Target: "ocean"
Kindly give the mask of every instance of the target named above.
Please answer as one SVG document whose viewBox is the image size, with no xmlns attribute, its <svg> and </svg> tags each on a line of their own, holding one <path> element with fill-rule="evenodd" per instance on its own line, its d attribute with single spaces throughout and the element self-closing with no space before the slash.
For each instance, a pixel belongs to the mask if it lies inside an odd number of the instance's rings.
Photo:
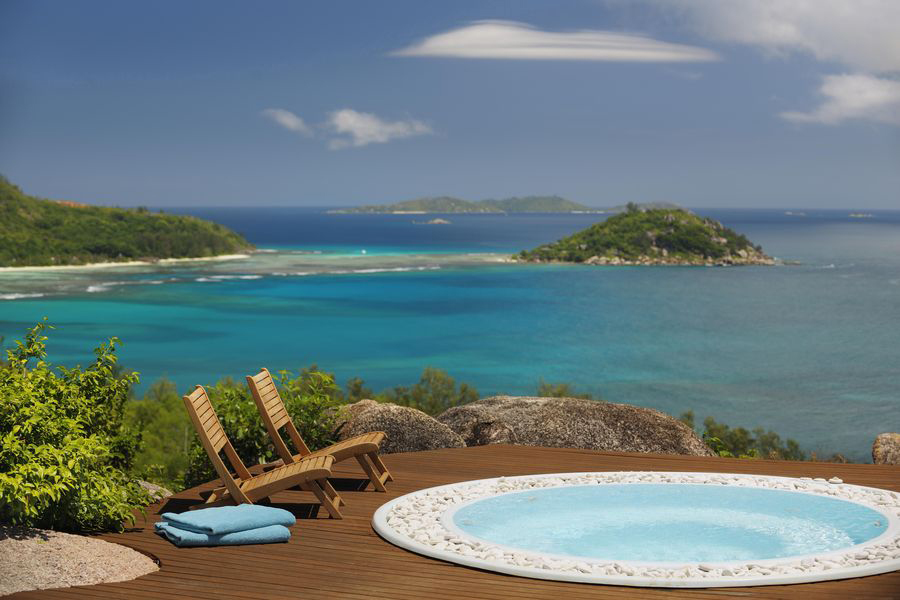
<svg viewBox="0 0 900 600">
<path fill-rule="evenodd" d="M 769 428 L 824 456 L 838 451 L 855 461 L 868 461 L 874 436 L 900 428 L 900 211 L 872 211 L 872 217 L 850 217 L 850 211 L 696 210 L 743 233 L 786 264 L 772 267 L 600 267 L 510 264 L 502 260 L 510 254 L 567 235 L 603 218 L 597 214 L 445 215 L 450 225 L 422 224 L 434 215 L 336 215 L 309 208 L 187 208 L 177 211 L 218 221 L 241 232 L 261 250 L 248 258 L 224 261 L 57 271 L 0 272 L 0 332 L 7 346 L 44 315 L 56 326 L 49 339 L 50 360 L 68 365 L 90 361 L 92 349 L 110 335 L 122 338 L 121 364 L 141 373 L 142 388 L 162 376 L 174 380 L 182 391 L 229 376 L 239 379 L 263 366 L 296 371 L 313 363 L 336 374 L 339 384 L 357 375 L 375 390 L 416 382 L 425 366 L 441 367 L 458 381 L 474 385 L 481 394 L 534 395 L 539 381 L 566 382 L 605 400 L 655 408 L 676 416 L 687 410 L 736 426 Z"/>
</svg>

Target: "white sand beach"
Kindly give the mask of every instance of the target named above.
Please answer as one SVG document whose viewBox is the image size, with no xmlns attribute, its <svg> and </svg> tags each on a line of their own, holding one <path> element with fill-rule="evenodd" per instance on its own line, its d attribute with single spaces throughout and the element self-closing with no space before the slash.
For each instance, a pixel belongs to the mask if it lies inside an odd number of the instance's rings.
<svg viewBox="0 0 900 600">
<path fill-rule="evenodd" d="M 143 266 L 150 266 L 162 264 L 171 264 L 193 262 L 203 262 L 233 260 L 249 258 L 250 254 L 229 254 L 209 257 L 185 258 L 175 258 L 141 261 L 126 261 L 112 262 L 90 263 L 78 265 L 4 267 L 0 267 L 0 272 L 46 271 L 102 269 L 109 268 Z"/>
</svg>

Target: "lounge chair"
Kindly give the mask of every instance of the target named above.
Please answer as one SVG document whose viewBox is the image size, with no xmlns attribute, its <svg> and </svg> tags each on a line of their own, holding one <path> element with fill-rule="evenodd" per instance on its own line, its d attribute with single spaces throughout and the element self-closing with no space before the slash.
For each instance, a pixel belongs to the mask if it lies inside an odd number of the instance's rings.
<svg viewBox="0 0 900 600">
<path fill-rule="evenodd" d="M 202 505 L 195 508 L 244 503 L 251 504 L 281 491 L 296 487 L 313 493 L 332 518 L 338 519 L 342 518 L 339 508 L 342 500 L 327 479 L 331 474 L 330 469 L 335 459 L 328 455 L 318 455 L 307 460 L 296 461 L 255 476 L 249 472 L 229 441 L 204 388 L 199 385 L 189 394 L 182 397 L 198 435 L 224 486 L 215 489 Z M 237 475 L 231 475 L 220 454 L 222 450 Z"/>
<path fill-rule="evenodd" d="M 322 456 L 331 456 L 336 464 L 351 457 L 355 458 L 376 490 L 382 492 L 386 491 L 384 482 L 394 480 L 378 454 L 379 446 L 385 436 L 385 432 L 370 432 L 340 442 L 313 452 L 309 450 L 287 412 L 276 386 L 268 369 L 263 368 L 257 375 L 245 377 L 260 414 L 272 440 L 277 453 L 285 465 Z M 284 427 L 298 454 L 293 454 L 278 432 Z"/>
</svg>

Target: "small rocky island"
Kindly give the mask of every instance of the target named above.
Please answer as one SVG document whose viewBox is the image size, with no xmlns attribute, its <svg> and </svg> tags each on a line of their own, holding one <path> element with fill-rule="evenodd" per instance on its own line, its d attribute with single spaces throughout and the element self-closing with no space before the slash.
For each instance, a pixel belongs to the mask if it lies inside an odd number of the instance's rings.
<svg viewBox="0 0 900 600">
<path fill-rule="evenodd" d="M 753 244 L 744 236 L 712 219 L 699 216 L 681 208 L 644 208 L 630 203 L 626 211 L 565 238 L 521 253 L 513 257 L 515 261 L 576 263 L 598 265 L 772 265 L 775 261 L 763 252 L 761 247 Z"/>
</svg>

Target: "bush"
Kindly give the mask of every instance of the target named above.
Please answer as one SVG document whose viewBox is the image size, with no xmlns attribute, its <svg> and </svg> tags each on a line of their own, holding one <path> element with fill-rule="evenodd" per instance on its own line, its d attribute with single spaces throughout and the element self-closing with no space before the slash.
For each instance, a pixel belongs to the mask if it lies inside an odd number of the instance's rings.
<svg viewBox="0 0 900 600">
<path fill-rule="evenodd" d="M 143 449 L 135 458 L 132 473 L 140 478 L 174 490 L 180 490 L 188 464 L 188 454 L 192 440 L 196 435 L 179 394 L 174 383 L 164 378 L 153 383 L 145 393 L 142 399 L 130 401 L 126 408 L 126 419 L 142 431 Z"/>
<path fill-rule="evenodd" d="M 132 383 L 139 381 L 136 373 L 116 374 L 116 337 L 97 348 L 95 362 L 86 369 L 52 368 L 46 361 L 45 337 L 42 332 L 50 326 L 43 321 L 27 332 L 24 342 L 16 341 L 16 347 L 7 351 L 7 360 L 0 368 L 0 522 L 70 531 L 121 529 L 123 521 L 133 521 L 132 511 L 149 503 L 148 494 L 126 474 L 140 445 L 140 434 L 123 423 L 124 408 Z"/>
<path fill-rule="evenodd" d="M 410 388 L 403 386 L 396 387 L 378 394 L 374 399 L 380 402 L 389 402 L 404 406 L 415 408 L 433 416 L 437 415 L 452 407 L 478 400 L 479 396 L 477 390 L 468 384 L 460 383 L 458 390 L 454 378 L 442 370 L 430 367 L 425 367 L 419 381 Z M 362 385 L 361 380 L 358 385 Z"/>
<path fill-rule="evenodd" d="M 316 450 L 334 442 L 333 433 L 336 428 L 336 408 L 341 399 L 332 376 L 311 367 L 293 379 L 289 371 L 279 371 L 277 386 L 288 413 L 310 450 Z M 238 456 L 248 465 L 268 462 L 277 459 L 273 446 L 248 389 L 228 378 L 207 389 L 216 412 Z M 219 478 L 213 467 L 195 432 L 192 439 L 183 485 L 189 487 Z M 284 435 L 285 441 L 290 445 L 289 439 Z"/>
<path fill-rule="evenodd" d="M 574 384 L 564 383 L 555 383 L 547 382 L 541 377 L 537 387 L 537 396 L 542 397 L 565 398 L 573 398 L 593 400 L 593 395 L 589 393 L 577 393 Z"/>
<path fill-rule="evenodd" d="M 782 443 L 781 437 L 776 432 L 759 427 L 755 428 L 751 431 L 741 427 L 732 428 L 726 424 L 717 422 L 713 417 L 707 417 L 704 421 L 703 439 L 718 456 L 728 457 L 780 459 L 787 460 L 806 460 L 806 456 L 796 441 L 792 439 L 787 439 Z M 679 419 L 694 428 L 694 411 L 686 411 Z"/>
</svg>

